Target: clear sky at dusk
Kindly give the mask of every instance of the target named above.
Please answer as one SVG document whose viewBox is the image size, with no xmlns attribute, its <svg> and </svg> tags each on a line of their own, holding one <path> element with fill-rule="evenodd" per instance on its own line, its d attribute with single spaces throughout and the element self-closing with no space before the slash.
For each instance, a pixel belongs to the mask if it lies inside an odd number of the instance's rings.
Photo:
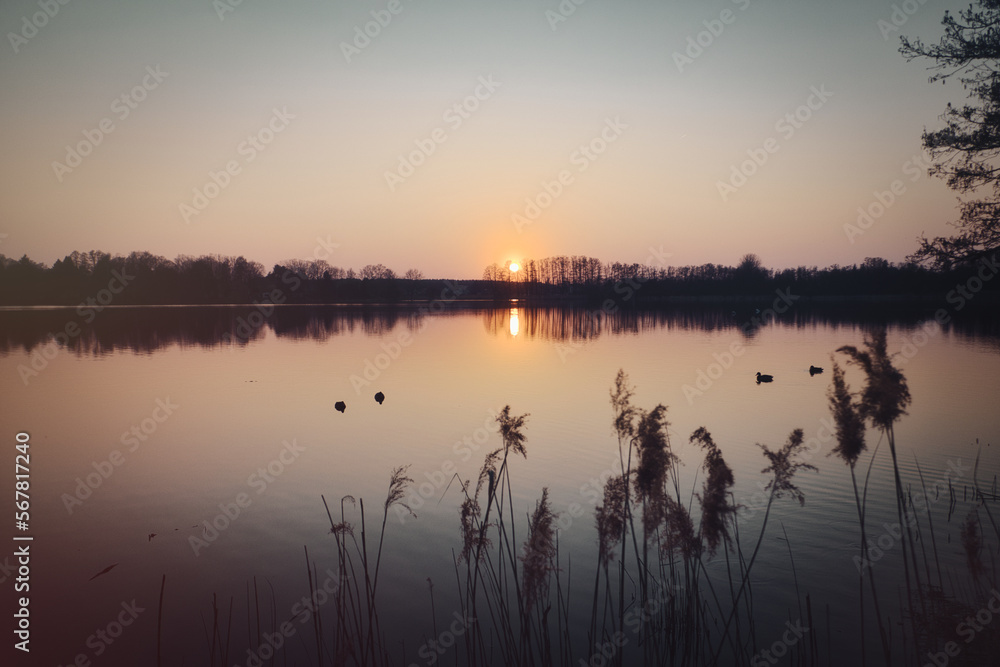
<svg viewBox="0 0 1000 667">
<path fill-rule="evenodd" d="M 430 277 L 477 278 L 490 262 L 582 253 L 608 261 L 647 262 L 652 247 L 671 253 L 670 264 L 736 263 L 744 252 L 757 252 L 768 267 L 856 263 L 875 255 L 898 262 L 915 249 L 918 234 L 944 235 L 957 215 L 956 195 L 919 165 L 921 130 L 938 128 L 946 104 L 965 102 L 960 85 L 927 83 L 929 62 L 907 62 L 897 53 L 899 34 L 937 42 L 943 12 L 966 7 L 958 2 L 819 1 L 544 1 L 377 0 L 372 2 L 230 0 L 161 2 L 9 0 L 0 5 L 3 151 L 0 155 L 0 253 L 51 263 L 74 250 L 147 251 L 162 255 L 241 254 L 269 266 L 280 260 L 321 256 L 343 268 L 381 262 L 399 273 L 414 267 Z M 844 225 L 857 223 L 859 206 L 879 214 L 862 234 L 848 238 Z"/>
</svg>

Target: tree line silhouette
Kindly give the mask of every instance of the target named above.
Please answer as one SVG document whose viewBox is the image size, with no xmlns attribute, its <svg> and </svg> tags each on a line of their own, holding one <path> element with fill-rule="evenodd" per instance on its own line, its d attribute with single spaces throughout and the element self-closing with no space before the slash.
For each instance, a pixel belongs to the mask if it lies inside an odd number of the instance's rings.
<svg viewBox="0 0 1000 667">
<path fill-rule="evenodd" d="M 689 299 L 745 299 L 773 294 L 777 290 L 789 290 L 797 296 L 840 297 L 944 295 L 975 274 L 975 268 L 930 268 L 913 262 L 893 263 L 881 258 L 866 258 L 860 265 L 767 269 L 755 254 L 746 254 L 736 266 L 709 263 L 696 266 L 654 266 L 646 264 L 607 263 L 587 256 L 561 256 L 522 260 L 518 272 L 510 271 L 511 262 L 486 266 L 481 280 L 451 281 L 425 278 L 413 268 L 401 276 L 381 264 L 369 264 L 357 270 L 332 266 L 324 260 L 287 260 L 266 271 L 262 264 L 239 256 L 180 256 L 173 260 L 146 252 L 133 252 L 125 256 L 98 251 L 74 252 L 48 266 L 24 256 L 17 260 L 0 254 L 0 305 L 86 305 L 99 311 L 105 305 L 395 302 L 467 299 L 589 300 L 627 306 L 640 302 Z M 994 296 L 1000 291 L 994 281 L 984 280 L 981 290 Z"/>
<path fill-rule="evenodd" d="M 710 263 L 694 266 L 655 266 L 646 264 L 604 263 L 595 258 L 583 256 L 560 256 L 520 262 L 517 271 L 510 271 L 510 262 L 489 265 L 484 271 L 483 280 L 489 283 L 493 293 L 527 297 L 567 295 L 590 296 L 614 300 L 619 306 L 635 300 L 693 297 L 722 299 L 759 297 L 780 290 L 791 290 L 795 295 L 820 297 L 915 296 L 944 294 L 974 274 L 977 267 L 932 268 L 913 262 L 893 263 L 881 258 L 866 258 L 862 263 L 844 266 L 836 265 L 821 269 L 815 266 L 775 270 L 764 267 L 756 254 L 749 253 L 735 266 Z M 983 291 L 998 293 L 998 286 L 984 281 Z"/>
</svg>

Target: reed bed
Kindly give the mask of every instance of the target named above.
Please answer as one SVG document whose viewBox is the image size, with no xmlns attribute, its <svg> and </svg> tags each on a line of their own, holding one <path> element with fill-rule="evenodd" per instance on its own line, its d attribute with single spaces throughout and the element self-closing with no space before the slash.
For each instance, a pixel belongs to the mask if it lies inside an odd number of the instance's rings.
<svg viewBox="0 0 1000 667">
<path fill-rule="evenodd" d="M 699 483 L 683 489 L 678 459 L 668 434 L 667 407 L 640 408 L 624 370 L 613 381 L 610 397 L 619 468 L 604 484 L 602 502 L 593 509 L 595 537 L 590 558 L 593 581 L 573 580 L 572 558 L 560 549 L 556 519 L 546 487 L 524 517 L 514 501 L 512 474 L 528 454 L 528 417 L 505 408 L 495 419 L 501 446 L 485 455 L 476 479 L 456 479 L 461 495 L 450 597 L 457 600 L 466 626 L 442 654 L 400 650 L 392 629 L 381 624 L 380 605 L 392 604 L 379 589 L 387 517 L 394 506 L 411 513 L 404 499 L 411 480 L 405 466 L 392 470 L 377 532 L 373 534 L 363 500 L 343 496 L 336 518 L 323 496 L 336 556 L 334 590 L 323 607 L 279 619 L 273 601 L 262 617 L 259 582 L 247 587 L 245 638 L 232 627 L 233 599 L 226 610 L 213 598 L 210 624 L 206 621 L 207 665 L 254 664 L 246 658 L 271 653 L 259 663 L 380 666 L 422 664 L 559 666 L 664 665 L 832 665 L 844 641 L 858 643 L 861 665 L 987 665 L 1000 653 L 1000 617 L 991 628 L 978 614 L 997 591 L 997 557 L 1000 552 L 996 478 L 988 488 L 980 487 L 977 455 L 971 485 L 948 486 L 946 523 L 960 523 L 958 545 L 947 545 L 929 507 L 944 491 L 929 492 L 918 461 L 916 479 L 903 480 L 894 426 L 905 415 L 911 399 L 904 375 L 891 363 L 884 330 L 867 335 L 862 347 L 843 346 L 833 355 L 829 402 L 837 443 L 831 454 L 849 466 L 857 519 L 857 614 L 834 636 L 829 603 L 817 602 L 799 585 L 793 537 L 780 527 L 787 546 L 790 580 L 778 584 L 789 592 L 787 628 L 808 628 L 773 654 L 773 637 L 761 629 L 755 601 L 755 566 L 766 537 L 777 532 L 769 520 L 774 503 L 807 501 L 797 480 L 818 470 L 802 460 L 803 429 L 794 428 L 780 446 L 760 444 L 767 484 L 763 517 L 752 535 L 743 534 L 733 490 L 736 478 L 710 432 L 701 426 L 688 438 L 703 454 Z M 884 442 L 891 459 L 902 576 L 884 566 L 873 567 L 877 545 L 868 522 L 873 465 Z M 285 622 L 303 621 L 308 614 L 311 648 L 304 654 L 305 637 L 297 636 L 298 657 L 289 663 L 290 642 L 272 651 L 261 650 Z M 426 637 L 441 637 L 433 583 L 429 578 Z M 942 570 L 940 549 L 962 549 L 967 571 Z M 320 572 L 306 549 L 306 575 L 311 591 L 319 586 Z M 858 368 L 865 384 L 856 392 L 848 385 L 845 365 Z M 949 640 L 959 653 L 947 653 Z"/>
</svg>

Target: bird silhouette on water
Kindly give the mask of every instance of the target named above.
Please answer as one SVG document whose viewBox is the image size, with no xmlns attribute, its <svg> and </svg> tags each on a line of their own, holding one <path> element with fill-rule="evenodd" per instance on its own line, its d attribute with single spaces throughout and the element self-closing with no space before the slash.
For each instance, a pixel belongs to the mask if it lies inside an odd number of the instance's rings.
<svg viewBox="0 0 1000 667">
<path fill-rule="evenodd" d="M 385 399 L 383 392 L 379 391 L 374 395 L 374 399 L 381 405 Z"/>
<path fill-rule="evenodd" d="M 338 401 L 339 402 L 336 402 L 334 407 L 338 411 L 342 413 L 344 413 L 346 409 L 346 403 L 342 401 Z"/>
<path fill-rule="evenodd" d="M 822 373 L 824 369 L 822 367 L 818 367 L 810 365 L 809 372 L 811 376 Z"/>
<path fill-rule="evenodd" d="M 756 374 L 756 382 L 759 384 L 763 382 L 773 382 L 773 376 L 771 375 L 762 374 L 758 371 Z"/>
</svg>

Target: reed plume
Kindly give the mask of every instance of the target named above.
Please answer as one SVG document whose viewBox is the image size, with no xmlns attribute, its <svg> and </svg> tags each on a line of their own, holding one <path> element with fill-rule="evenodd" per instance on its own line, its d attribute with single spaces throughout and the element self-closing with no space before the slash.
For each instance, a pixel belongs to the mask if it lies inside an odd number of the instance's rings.
<svg viewBox="0 0 1000 667">
<path fill-rule="evenodd" d="M 415 481 L 405 474 L 410 466 L 410 464 L 393 469 L 391 474 L 389 487 L 384 504 L 384 510 L 386 514 L 392 506 L 398 505 L 406 509 L 411 516 L 416 517 L 417 515 L 407 503 L 403 501 L 407 487 Z"/>
<path fill-rule="evenodd" d="M 342 497 L 341 502 L 341 510 L 342 522 L 334 523 L 332 515 L 325 501 L 325 497 L 321 496 L 329 518 L 331 525 L 330 533 L 338 537 L 345 535 L 349 535 L 354 536 L 354 532 L 353 525 L 344 519 L 344 511 L 343 507 L 346 502 L 350 502 L 352 505 L 356 505 L 356 500 L 353 496 L 348 494 Z"/>
<path fill-rule="evenodd" d="M 677 458 L 670 450 L 666 429 L 669 424 L 665 419 L 666 407 L 661 404 L 649 412 L 640 412 L 635 438 L 639 459 L 636 470 L 634 484 L 637 497 L 643 504 L 643 524 L 646 536 L 650 535 L 667 519 L 666 484 L 669 470 Z"/>
<path fill-rule="evenodd" d="M 404 500 L 406 488 L 415 481 L 406 474 L 411 465 L 407 464 L 393 469 L 390 478 L 389 486 L 384 504 L 384 511 L 377 553 L 374 578 L 371 595 L 373 600 L 376 592 L 379 575 L 381 557 L 385 534 L 385 530 L 389 511 L 395 504 L 404 508 L 412 517 L 417 518 L 416 514 Z"/>
<path fill-rule="evenodd" d="M 899 524 L 906 527 L 906 539 L 902 541 L 902 550 L 907 597 L 911 602 L 916 599 L 911 584 L 911 572 L 915 579 L 918 591 L 921 586 L 913 536 L 910 529 L 909 510 L 899 469 L 894 429 L 894 423 L 905 413 L 911 398 L 906 380 L 901 371 L 894 366 L 888 353 L 886 331 L 882 329 L 865 335 L 863 351 L 851 345 L 837 349 L 849 358 L 849 362 L 862 368 L 866 376 L 865 385 L 861 392 L 857 409 L 860 415 L 883 433 L 888 441 L 893 467 L 893 472 L 896 494 L 897 516 Z M 913 631 L 916 635 L 918 631 L 914 622 Z"/>
<path fill-rule="evenodd" d="M 521 431 L 526 419 L 530 415 L 511 416 L 510 411 L 511 409 L 509 405 L 503 408 L 496 418 L 502 440 L 504 444 L 505 454 L 506 458 L 507 449 L 521 455 L 526 459 L 526 450 L 524 446 L 525 436 Z"/>
<path fill-rule="evenodd" d="M 672 497 L 667 495 L 666 502 L 666 514 L 664 526 L 663 542 L 661 544 L 661 555 L 667 556 L 671 553 L 679 553 L 685 558 L 689 559 L 699 554 L 701 545 L 695 532 L 692 519 L 686 507 Z"/>
<path fill-rule="evenodd" d="M 730 540 L 729 525 L 734 519 L 738 506 L 729 503 L 729 492 L 734 483 L 733 473 L 724 460 L 719 449 L 712 439 L 710 434 L 704 427 L 700 427 L 690 436 L 690 442 L 699 444 L 706 452 L 704 466 L 706 477 L 700 497 L 702 509 L 701 528 L 702 534 L 707 541 L 709 554 L 714 555 L 719 544 L 723 542 L 728 545 Z M 678 504 L 681 510 L 685 509 Z"/>
<path fill-rule="evenodd" d="M 859 349 L 854 346 L 842 346 L 837 351 L 849 356 L 849 363 L 853 363 L 863 369 L 866 375 L 866 382 L 860 396 L 859 410 L 862 417 L 871 421 L 875 427 L 887 430 L 902 416 L 906 414 L 905 408 L 909 405 L 911 398 L 905 377 L 900 370 L 896 368 L 887 352 L 887 337 L 884 329 L 866 335 L 863 343 L 864 349 Z"/>
<path fill-rule="evenodd" d="M 831 452 L 843 459 L 853 470 L 860 455 L 866 447 L 864 437 L 865 429 L 864 420 L 860 407 L 854 400 L 846 383 L 843 369 L 834 360 L 833 365 L 833 383 L 828 395 L 835 426 L 835 435 L 838 443 Z"/>
<path fill-rule="evenodd" d="M 525 600 L 526 614 L 530 612 L 535 603 L 546 597 L 548 589 L 548 576 L 555 568 L 554 560 L 556 555 L 554 521 L 556 517 L 551 510 L 548 498 L 548 487 L 543 487 L 541 500 L 536 503 L 535 511 L 529 521 L 529 532 L 523 547 L 523 553 L 520 558 L 523 564 L 522 584 Z"/>
<path fill-rule="evenodd" d="M 614 427 L 620 443 L 624 441 L 629 441 L 635 434 L 635 419 L 638 413 L 637 409 L 631 405 L 631 398 L 635 394 L 629 383 L 629 377 L 621 368 L 615 379 L 614 385 L 610 393 L 612 406 L 615 414 Z"/>
<path fill-rule="evenodd" d="M 606 568 L 614 558 L 614 550 L 622 539 L 626 518 L 627 483 L 622 475 L 612 477 L 605 483 L 603 504 L 595 508 L 595 521 L 598 535 L 600 563 Z"/>
<path fill-rule="evenodd" d="M 485 482 L 490 479 L 487 502 L 492 502 L 494 491 L 493 480 L 496 474 L 496 468 L 502 449 L 497 449 L 487 453 L 479 473 L 474 494 L 470 496 L 468 492 L 468 482 L 462 482 L 462 488 L 465 496 L 460 509 L 460 523 L 463 540 L 463 547 L 459 560 L 469 562 L 473 551 L 478 555 L 480 561 L 483 557 L 483 549 L 490 547 L 492 543 L 487 536 L 487 525 L 479 526 L 482 509 L 478 499 Z"/>
<path fill-rule="evenodd" d="M 870 576 L 873 604 L 885 661 L 890 662 L 891 651 L 887 630 L 883 622 L 878 594 L 869 556 L 869 545 L 867 540 L 865 518 L 865 505 L 859 492 L 855 470 L 857 460 L 866 447 L 865 440 L 865 424 L 861 409 L 847 386 L 844 371 L 836 361 L 832 360 L 833 374 L 832 385 L 827 394 L 835 426 L 835 436 L 838 443 L 830 453 L 839 457 L 849 466 L 859 522 L 861 541 L 861 563 L 865 563 Z M 867 656 L 864 652 L 866 631 L 864 593 L 864 571 L 859 567 L 859 593 L 858 600 L 860 613 L 862 646 L 862 663 L 867 665 Z M 864 497 L 867 498 L 867 482 Z"/>
<path fill-rule="evenodd" d="M 781 498 L 787 493 L 804 505 L 805 499 L 804 495 L 798 487 L 792 483 L 792 478 L 799 469 L 818 471 L 814 465 L 791 460 L 803 448 L 803 430 L 799 428 L 794 430 L 790 435 L 788 440 L 778 451 L 772 452 L 766 445 L 758 444 L 771 465 L 761 470 L 762 473 L 772 473 L 773 477 L 764 490 L 771 491 L 774 498 Z"/>
</svg>

